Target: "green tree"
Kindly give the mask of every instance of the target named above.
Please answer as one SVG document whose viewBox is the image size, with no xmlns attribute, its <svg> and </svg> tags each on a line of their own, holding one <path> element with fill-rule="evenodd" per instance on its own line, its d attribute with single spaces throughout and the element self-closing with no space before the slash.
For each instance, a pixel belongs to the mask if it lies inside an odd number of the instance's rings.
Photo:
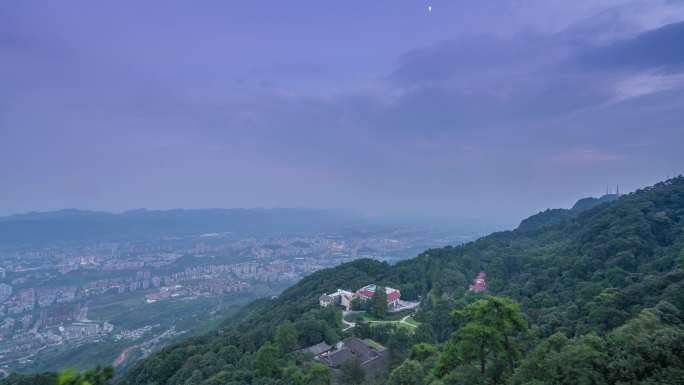
<svg viewBox="0 0 684 385">
<path fill-rule="evenodd" d="M 280 348 L 283 353 L 287 353 L 296 349 L 298 341 L 298 335 L 297 331 L 294 326 L 294 324 L 289 321 L 284 321 L 276 330 L 275 342 Z"/>
<path fill-rule="evenodd" d="M 463 310 L 454 311 L 453 315 L 456 319 L 466 323 L 457 333 L 461 341 L 461 348 L 464 358 L 471 358 L 476 357 L 479 362 L 481 374 L 485 374 L 486 362 L 489 354 L 505 354 L 509 371 L 513 373 L 515 360 L 519 358 L 520 354 L 514 340 L 520 335 L 528 332 L 527 322 L 522 318 L 519 306 L 503 297 L 490 296 L 466 306 Z"/>
<path fill-rule="evenodd" d="M 682 383 L 684 379 L 684 355 L 682 349 L 684 345 L 684 329 L 671 323 L 670 316 L 659 311 L 655 309 L 644 309 L 639 315 L 620 327 L 610 332 L 605 339 L 604 348 L 609 358 L 605 372 L 610 382 L 618 384 L 638 383 Z"/>
<path fill-rule="evenodd" d="M 238 363 L 241 357 L 241 354 L 238 348 L 233 345 L 229 345 L 229 346 L 221 348 L 219 352 L 219 356 L 224 359 L 228 363 L 234 365 Z"/>
<path fill-rule="evenodd" d="M 371 300 L 370 307 L 370 313 L 379 318 L 383 318 L 386 314 L 387 310 L 387 296 L 385 288 L 380 286 L 376 286 L 375 292 Z"/>
<path fill-rule="evenodd" d="M 437 348 L 433 345 L 425 343 L 421 343 L 414 345 L 411 349 L 409 359 L 417 361 L 422 362 L 426 361 L 431 358 L 437 356 L 438 352 Z"/>
<path fill-rule="evenodd" d="M 54 385 L 57 381 L 58 375 L 55 373 L 47 373 L 28 375 L 23 375 L 15 373 L 11 373 L 7 378 L 0 380 L 0 384 L 5 385 Z"/>
<path fill-rule="evenodd" d="M 433 370 L 436 376 L 441 377 L 445 376 L 456 368 L 461 364 L 461 358 L 460 347 L 455 340 L 449 340 L 444 346 L 437 359 L 437 362 Z"/>
<path fill-rule="evenodd" d="M 342 322 L 342 311 L 337 307 L 333 306 L 329 306 L 320 310 L 320 313 L 318 318 L 326 322 L 329 327 L 336 328 L 340 328 L 344 326 Z"/>
<path fill-rule="evenodd" d="M 297 368 L 289 371 L 284 374 L 284 378 L 286 382 L 290 385 L 308 385 L 306 379 L 305 373 L 301 369 Z"/>
<path fill-rule="evenodd" d="M 615 300 L 619 293 L 619 289 L 615 288 L 606 288 L 590 302 L 588 306 L 589 310 L 589 320 L 595 325 L 600 327 L 605 330 L 608 330 L 623 323 L 628 317 L 628 313 L 615 304 Z"/>
<path fill-rule="evenodd" d="M 500 332 L 503 338 L 503 345 L 506 351 L 508 368 L 511 373 L 514 371 L 514 361 L 519 358 L 520 354 L 515 345 L 514 347 L 514 338 L 519 335 L 528 333 L 528 324 L 523 318 L 518 304 L 513 303 L 503 297 L 490 297 L 485 300 L 493 313 L 494 327 Z"/>
<path fill-rule="evenodd" d="M 560 385 L 568 384 L 587 385 L 607 384 L 606 375 L 610 372 L 607 366 L 608 356 L 605 351 L 607 342 L 599 336 L 589 334 L 570 340 L 558 332 L 536 346 L 516 371 L 510 382 L 515 385 L 539 384 Z M 633 361 L 633 365 L 638 361 Z"/>
<path fill-rule="evenodd" d="M 512 381 L 513 384 L 521 384 L 530 381 L 546 381 L 551 382 L 559 354 L 570 342 L 568 338 L 562 333 L 555 333 L 535 347 L 527 356 L 523 362 L 517 369 Z"/>
<path fill-rule="evenodd" d="M 360 338 L 371 338 L 372 334 L 371 326 L 369 322 L 363 321 L 362 322 L 361 320 L 356 322 L 356 326 L 352 329 L 354 335 Z"/>
<path fill-rule="evenodd" d="M 407 330 L 393 326 L 389 329 L 390 334 L 386 343 L 386 345 L 389 350 L 390 365 L 393 367 L 404 361 L 408 355 L 408 352 L 411 346 L 411 336 Z"/>
<path fill-rule="evenodd" d="M 199 370 L 194 370 L 191 376 L 182 384 L 185 385 L 199 385 L 203 382 L 204 378 L 203 373 Z"/>
<path fill-rule="evenodd" d="M 422 323 L 415 329 L 414 337 L 415 341 L 419 342 L 428 343 L 432 343 L 436 342 L 436 339 L 434 331 L 431 325 L 427 323 Z"/>
<path fill-rule="evenodd" d="M 679 269 L 684 270 L 684 247 L 682 247 L 682 248 L 679 253 L 679 254 L 676 259 L 676 267 Z"/>
<path fill-rule="evenodd" d="M 488 357 L 492 353 L 496 354 L 502 352 L 502 347 L 498 331 L 492 326 L 476 321 L 471 321 L 457 331 L 458 343 L 458 348 L 461 358 L 465 361 L 478 360 L 480 373 L 484 376 Z"/>
<path fill-rule="evenodd" d="M 436 300 L 432 309 L 426 316 L 428 324 L 432 327 L 432 331 L 437 341 L 446 341 L 455 329 L 454 324 L 454 319 L 451 313 L 453 306 L 449 301 L 443 300 Z"/>
<path fill-rule="evenodd" d="M 368 303 L 362 300 L 358 297 L 352 299 L 351 304 L 351 309 L 355 311 L 364 311 L 368 310 Z"/>
<path fill-rule="evenodd" d="M 423 374 L 421 366 L 418 362 L 411 360 L 407 360 L 392 371 L 389 377 L 388 385 L 423 385 Z"/>
<path fill-rule="evenodd" d="M 279 355 L 278 348 L 268 341 L 262 345 L 256 353 L 253 366 L 253 372 L 256 377 L 276 377 L 279 373 L 278 359 Z"/>
<path fill-rule="evenodd" d="M 347 385 L 357 385 L 362 384 L 365 379 L 365 373 L 362 367 L 360 360 L 355 356 L 342 364 L 341 369 L 340 379 L 342 384 Z"/>
<path fill-rule="evenodd" d="M 332 381 L 332 376 L 331 372 L 327 366 L 321 364 L 315 363 L 310 367 L 305 376 L 305 383 L 308 385 L 330 385 Z"/>
<path fill-rule="evenodd" d="M 58 376 L 57 381 L 57 385 L 107 385 L 112 378 L 114 373 L 112 367 L 97 367 L 96 369 L 80 373 L 70 370 L 63 370 Z"/>
</svg>

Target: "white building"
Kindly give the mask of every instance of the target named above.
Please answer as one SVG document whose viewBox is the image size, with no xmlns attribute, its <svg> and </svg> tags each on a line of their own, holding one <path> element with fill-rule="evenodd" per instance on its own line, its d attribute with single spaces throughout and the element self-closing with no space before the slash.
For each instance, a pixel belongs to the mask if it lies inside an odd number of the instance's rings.
<svg viewBox="0 0 684 385">
<path fill-rule="evenodd" d="M 326 307 L 332 305 L 338 305 L 344 307 L 347 311 L 351 310 L 351 303 L 354 297 L 354 293 L 345 290 L 339 289 L 337 291 L 330 294 L 324 294 L 319 297 L 319 303 L 321 307 Z"/>
<path fill-rule="evenodd" d="M 4 283 L 0 283 L 0 301 L 4 301 L 12 295 L 13 290 L 12 286 Z"/>
<path fill-rule="evenodd" d="M 348 311 L 352 310 L 352 300 L 358 298 L 364 301 L 368 301 L 374 296 L 377 286 L 373 284 L 363 287 L 355 292 L 351 292 L 340 289 L 330 294 L 324 294 L 319 297 L 319 303 L 321 307 L 326 307 L 332 305 L 336 305 L 341 306 Z M 400 296 L 400 291 L 396 289 L 388 287 L 385 287 L 388 308 L 392 309 L 399 306 Z"/>
</svg>

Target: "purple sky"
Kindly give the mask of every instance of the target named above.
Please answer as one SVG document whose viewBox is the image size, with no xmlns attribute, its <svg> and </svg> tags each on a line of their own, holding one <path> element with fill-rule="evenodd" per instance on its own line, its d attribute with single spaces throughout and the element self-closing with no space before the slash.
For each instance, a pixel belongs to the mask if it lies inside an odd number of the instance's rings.
<svg viewBox="0 0 684 385">
<path fill-rule="evenodd" d="M 0 1 L 0 214 L 71 207 L 119 211 L 133 208 L 260 207 L 328 207 L 361 209 L 365 212 L 491 218 L 515 221 L 546 207 L 567 207 L 580 197 L 604 193 L 607 183 L 627 191 L 684 172 L 684 3 L 680 1 L 513 0 L 481 1 L 449 0 L 239 1 L 20 1 Z"/>
</svg>

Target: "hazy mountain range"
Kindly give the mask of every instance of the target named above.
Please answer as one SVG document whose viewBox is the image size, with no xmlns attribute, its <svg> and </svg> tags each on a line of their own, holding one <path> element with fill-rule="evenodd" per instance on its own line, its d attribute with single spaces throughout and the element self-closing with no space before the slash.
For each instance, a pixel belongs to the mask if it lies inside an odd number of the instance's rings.
<svg viewBox="0 0 684 385">
<path fill-rule="evenodd" d="M 166 236 L 228 232 L 259 235 L 338 230 L 355 223 L 364 222 L 364 217 L 339 210 L 301 209 L 278 208 L 274 209 L 178 209 L 161 211 L 140 209 L 121 213 L 112 213 L 96 211 L 84 211 L 72 209 L 50 212 L 15 215 L 0 218 L 0 244 L 11 245 L 37 243 L 103 240 L 135 239 Z"/>
<path fill-rule="evenodd" d="M 118 213 L 69 209 L 47 212 L 33 212 L 0 217 L 0 245 L 11 246 L 30 244 L 45 244 L 53 242 L 94 241 L 106 241 L 128 239 L 139 239 L 210 233 L 235 233 L 241 235 L 262 235 L 359 231 L 361 229 L 371 231 L 380 227 L 403 225 L 423 225 L 461 234 L 480 235 L 502 228 L 502 226 L 474 219 L 456 219 L 449 222 L 410 218 L 374 217 L 351 211 L 338 209 L 274 208 L 235 208 L 229 209 L 210 208 L 206 209 L 185 209 L 155 210 L 139 209 Z M 599 198 L 582 198 L 570 209 L 549 209 L 523 220 L 519 228 L 525 231 L 560 221 L 600 204 L 615 200 L 619 196 L 610 194 Z"/>
</svg>

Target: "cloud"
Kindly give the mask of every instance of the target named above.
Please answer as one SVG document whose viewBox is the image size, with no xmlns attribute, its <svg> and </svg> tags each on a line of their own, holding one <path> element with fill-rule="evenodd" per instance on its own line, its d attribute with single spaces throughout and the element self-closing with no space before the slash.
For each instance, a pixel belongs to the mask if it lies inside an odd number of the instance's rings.
<svg viewBox="0 0 684 385">
<path fill-rule="evenodd" d="M 599 28 L 594 19 L 591 29 L 581 28 L 576 24 L 565 30 L 550 35 L 522 33 L 504 38 L 493 36 L 483 36 L 449 41 L 410 51 L 399 58 L 397 67 L 390 75 L 388 80 L 405 94 L 397 101 L 410 118 L 402 120 L 407 125 L 414 125 L 412 111 L 429 113 L 414 116 L 435 116 L 435 109 L 439 108 L 441 119 L 429 126 L 441 131 L 471 126 L 484 127 L 507 122 L 512 123 L 563 116 L 681 87 L 684 61 L 684 22 L 673 23 L 625 37 L 621 35 L 608 41 L 604 37 L 592 40 L 587 38 L 588 31 L 595 31 Z M 603 30 L 610 30 L 610 26 L 603 24 Z M 622 13 L 612 14 L 612 20 Z"/>
<path fill-rule="evenodd" d="M 512 73 L 522 65 L 530 70 L 530 65 L 534 65 L 553 55 L 546 51 L 542 56 L 543 45 L 541 39 L 530 39 L 525 36 L 520 36 L 505 38 L 492 35 L 481 35 L 443 42 L 430 46 L 412 50 L 400 56 L 398 60 L 398 65 L 388 78 L 400 85 L 409 86 L 413 84 L 427 84 L 469 77 L 480 74 Z"/>
<path fill-rule="evenodd" d="M 553 160 L 565 164 L 600 164 L 602 163 L 619 161 L 625 159 L 624 155 L 615 154 L 596 149 L 573 149 L 559 154 L 553 157 Z"/>
<path fill-rule="evenodd" d="M 630 39 L 618 40 L 596 47 L 591 47 L 577 56 L 577 64 L 585 68 L 601 70 L 633 70 L 658 69 L 669 72 L 681 71 L 684 66 L 684 50 L 681 45 L 684 40 L 684 21 L 666 25 L 656 29 L 644 32 Z"/>
<path fill-rule="evenodd" d="M 622 101 L 679 88 L 684 88 L 684 73 L 675 74 L 673 75 L 654 72 L 644 72 L 630 76 L 615 83 L 614 88 L 615 98 L 609 103 L 618 103 Z"/>
<path fill-rule="evenodd" d="M 3 202 L 24 202 L 22 208 L 45 199 L 35 181 L 60 187 L 54 195 L 55 205 L 74 206 L 83 201 L 96 206 L 110 199 L 127 209 L 126 202 L 157 202 L 159 188 L 168 191 L 167 205 L 201 201 L 213 206 L 257 205 L 276 196 L 281 203 L 327 206 L 362 206 L 382 210 L 397 209 L 471 211 L 523 210 L 537 200 L 526 192 L 539 180 L 557 180 L 562 192 L 576 199 L 577 187 L 592 180 L 557 176 L 558 165 L 604 180 L 591 165 L 608 165 L 611 171 L 630 179 L 634 169 L 660 169 L 681 159 L 682 122 L 684 95 L 679 42 L 683 17 L 680 4 L 663 0 L 541 1 L 446 2 L 425 21 L 424 13 L 412 15 L 416 2 L 396 2 L 390 11 L 376 3 L 358 24 L 358 10 L 341 2 L 333 12 L 289 5 L 265 12 L 250 3 L 221 8 L 191 6 L 184 2 L 147 5 L 130 15 L 120 5 L 40 8 L 22 7 L 23 12 L 0 12 L 0 44 L 0 72 L 0 163 L 20 166 L 0 170 L 7 183 L 17 187 L 1 196 Z M 500 186 L 521 205 L 492 205 L 498 196 L 481 191 L 499 191 Z M 629 147 L 627 143 L 650 143 L 647 147 Z"/>
</svg>

